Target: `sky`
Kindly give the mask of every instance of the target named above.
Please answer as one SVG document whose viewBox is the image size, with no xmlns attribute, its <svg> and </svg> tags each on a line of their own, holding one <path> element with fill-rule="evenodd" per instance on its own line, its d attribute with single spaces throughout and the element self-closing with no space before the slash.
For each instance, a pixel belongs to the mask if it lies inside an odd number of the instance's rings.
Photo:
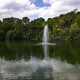
<svg viewBox="0 0 80 80">
<path fill-rule="evenodd" d="M 0 0 L 0 19 L 8 17 L 18 17 L 16 18 L 28 17 L 32 20 L 37 18 L 42 17 L 45 19 L 54 17 L 59 15 L 62 14 L 69 12 L 75 9 L 76 9 L 80 10 L 80 0 Z"/>
</svg>

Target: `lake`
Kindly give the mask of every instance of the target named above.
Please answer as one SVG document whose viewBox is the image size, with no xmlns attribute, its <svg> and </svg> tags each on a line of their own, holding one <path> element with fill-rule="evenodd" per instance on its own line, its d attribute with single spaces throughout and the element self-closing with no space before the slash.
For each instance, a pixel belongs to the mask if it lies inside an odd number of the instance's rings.
<svg viewBox="0 0 80 80">
<path fill-rule="evenodd" d="M 44 50 L 42 45 L 37 45 L 37 43 L 28 42 L 24 41 L 26 42 L 7 42 L 9 43 L 4 42 L 0 42 L 0 58 L 1 56 L 0 61 L 0 80 L 80 80 L 80 67 L 79 63 L 78 56 L 73 57 L 75 56 L 74 55 L 70 53 L 73 50 L 77 51 L 75 50 L 79 48 L 70 49 L 72 48 L 66 47 L 68 48 L 64 47 L 55 45 L 56 46 L 50 45 L 48 45 L 48 54 L 49 58 L 48 59 L 44 59 Z M 68 50 L 72 49 L 71 50 L 71 51 Z"/>
</svg>

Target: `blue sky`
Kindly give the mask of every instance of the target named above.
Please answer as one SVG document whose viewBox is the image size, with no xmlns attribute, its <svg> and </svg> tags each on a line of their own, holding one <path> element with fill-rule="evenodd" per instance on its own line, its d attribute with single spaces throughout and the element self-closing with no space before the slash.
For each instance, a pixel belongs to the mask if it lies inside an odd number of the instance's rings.
<svg viewBox="0 0 80 80">
<path fill-rule="evenodd" d="M 25 16 L 30 17 L 28 18 L 33 19 L 37 18 L 42 17 L 46 19 L 50 17 L 51 17 L 51 18 L 59 15 L 62 14 L 66 13 L 74 9 L 76 9 L 80 10 L 80 0 L 7 0 L 3 1 L 5 0 L 0 0 L 0 19 L 4 18 L 5 17 L 16 17 L 21 18 Z"/>
<path fill-rule="evenodd" d="M 42 7 L 47 6 L 45 7 L 51 6 L 47 3 L 44 3 L 43 0 L 32 0 L 33 3 L 38 7 Z"/>
</svg>

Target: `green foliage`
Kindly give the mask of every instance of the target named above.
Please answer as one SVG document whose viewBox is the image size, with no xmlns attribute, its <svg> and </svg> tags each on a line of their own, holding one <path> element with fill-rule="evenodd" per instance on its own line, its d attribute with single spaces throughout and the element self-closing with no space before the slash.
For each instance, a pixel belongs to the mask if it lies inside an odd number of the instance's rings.
<svg viewBox="0 0 80 80">
<path fill-rule="evenodd" d="M 13 34 L 15 38 L 12 38 L 16 40 L 17 38 L 18 37 L 21 41 L 22 39 L 22 38 L 26 40 L 34 40 L 41 41 L 42 37 L 42 35 L 43 29 L 46 24 L 49 26 L 50 37 L 51 38 L 49 39 L 54 41 L 54 39 L 57 40 L 55 39 L 61 40 L 76 39 L 80 38 L 79 35 L 80 37 L 80 12 L 76 12 L 76 9 L 72 11 L 63 15 L 61 15 L 57 17 L 52 18 L 48 18 L 48 20 L 46 21 L 41 17 L 32 21 L 29 21 L 31 20 L 27 17 L 23 17 L 22 19 L 16 18 L 10 17 L 12 18 L 4 18 L 3 21 L 0 21 L 0 35 L 1 33 L 0 37 L 2 38 L 1 40 L 5 39 L 6 36 L 9 31 L 12 31 L 11 35 L 12 34 Z"/>
<path fill-rule="evenodd" d="M 77 23 L 73 23 L 72 25 L 71 23 L 70 32 L 70 33 L 74 33 L 75 32 L 80 31 L 80 28 L 78 24 Z"/>
</svg>

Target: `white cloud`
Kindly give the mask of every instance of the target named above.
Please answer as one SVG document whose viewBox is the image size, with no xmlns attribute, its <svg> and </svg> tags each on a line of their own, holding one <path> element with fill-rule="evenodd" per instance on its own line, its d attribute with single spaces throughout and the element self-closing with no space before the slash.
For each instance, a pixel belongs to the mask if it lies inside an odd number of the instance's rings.
<svg viewBox="0 0 80 80">
<path fill-rule="evenodd" d="M 27 3 L 29 5 L 32 3 L 28 0 L 17 0 L 14 2 L 20 3 L 18 4 L 23 4 L 23 5 Z"/>
<path fill-rule="evenodd" d="M 45 3 L 51 4 L 55 2 L 55 0 L 43 0 L 44 4 Z M 58 0 L 56 0 L 56 1 L 57 1 Z"/>
<path fill-rule="evenodd" d="M 4 0 L 6 1 L 0 0 L 0 8 L 1 8 L 7 4 L 13 1 L 14 0 L 10 1 L 12 0 Z"/>
<path fill-rule="evenodd" d="M 13 16 L 16 17 L 20 17 L 20 18 L 24 16 L 27 16 L 31 18 L 44 17 L 46 19 L 49 17 L 59 16 L 57 15 L 62 14 L 72 10 L 76 8 L 80 9 L 80 0 L 43 0 L 44 3 L 50 4 L 50 6 L 44 7 L 38 8 L 40 7 L 36 8 L 38 7 L 33 3 L 32 4 L 32 0 L 4 0 L 6 1 L 0 0 L 0 18 Z"/>
<path fill-rule="evenodd" d="M 43 13 L 40 13 L 39 16 L 41 16 L 47 19 L 49 17 L 51 17 L 58 16 L 58 15 L 66 13 L 72 10 L 78 8 L 76 9 L 80 9 L 80 4 L 79 6 L 80 2 L 79 0 L 42 0 L 46 3 L 48 3 L 48 1 L 51 5 L 51 6 L 44 10 L 43 9 Z"/>
<path fill-rule="evenodd" d="M 8 17 L 12 16 L 16 17 L 20 17 L 20 18 L 24 16 L 30 16 L 31 12 L 35 10 L 37 7 L 35 6 L 36 5 L 30 2 L 32 1 L 28 0 L 5 0 L 7 1 L 0 0 L 1 5 L 0 6 L 0 18 Z M 24 15 L 24 13 L 25 13 L 25 14 Z"/>
<path fill-rule="evenodd" d="M 31 8 L 32 9 L 37 7 L 30 1 L 32 0 L 15 0 L 15 2 L 19 4 L 24 6 L 25 4 L 25 8 L 26 7 L 30 9 Z"/>
</svg>

